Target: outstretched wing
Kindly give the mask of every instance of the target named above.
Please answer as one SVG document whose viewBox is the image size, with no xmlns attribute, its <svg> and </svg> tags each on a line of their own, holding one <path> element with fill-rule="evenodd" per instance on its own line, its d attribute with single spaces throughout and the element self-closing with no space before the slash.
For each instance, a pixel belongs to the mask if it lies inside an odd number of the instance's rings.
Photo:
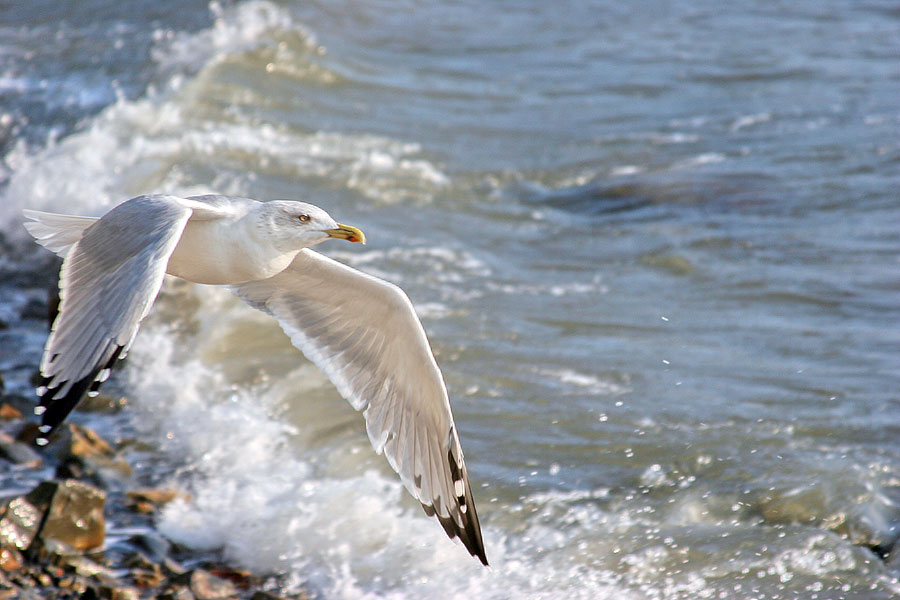
<svg viewBox="0 0 900 600">
<path fill-rule="evenodd" d="M 183 200 L 175 197 L 155 195 L 137 197 L 120 204 L 85 229 L 79 239 L 69 246 L 60 274 L 60 308 L 45 348 L 40 369 L 45 383 L 39 388 L 40 402 L 35 412 L 42 415 L 42 437 L 37 443 L 46 443 L 46 436 L 64 420 L 85 393 L 95 392 L 106 378 L 113 363 L 124 353 L 136 334 L 140 322 L 149 311 L 161 287 L 168 260 L 193 212 Z M 26 212 L 26 218 L 45 223 L 43 228 L 28 224 L 30 232 L 48 234 L 44 229 L 56 225 L 53 219 L 44 218 L 43 213 Z"/>
<path fill-rule="evenodd" d="M 409 491 L 421 502 L 427 514 L 436 516 L 450 537 L 458 536 L 470 553 L 487 564 L 478 518 L 443 379 L 411 302 L 399 287 L 360 272 L 310 250 L 302 250 L 286 270 L 269 279 L 232 286 L 232 290 L 248 304 L 275 317 L 296 346 L 331 379 L 341 394 L 365 416 L 368 435 L 377 453 L 383 452 Z"/>
</svg>

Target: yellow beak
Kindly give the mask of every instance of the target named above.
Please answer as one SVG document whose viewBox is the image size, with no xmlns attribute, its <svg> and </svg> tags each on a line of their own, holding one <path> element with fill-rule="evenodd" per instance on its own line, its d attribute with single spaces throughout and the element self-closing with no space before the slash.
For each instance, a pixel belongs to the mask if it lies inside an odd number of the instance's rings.
<svg viewBox="0 0 900 600">
<path fill-rule="evenodd" d="M 342 239 L 352 242 L 356 242 L 364 244 L 366 241 L 365 234 L 358 228 L 348 225 L 337 223 L 338 228 L 334 229 L 322 230 L 328 235 L 333 238 Z"/>
</svg>

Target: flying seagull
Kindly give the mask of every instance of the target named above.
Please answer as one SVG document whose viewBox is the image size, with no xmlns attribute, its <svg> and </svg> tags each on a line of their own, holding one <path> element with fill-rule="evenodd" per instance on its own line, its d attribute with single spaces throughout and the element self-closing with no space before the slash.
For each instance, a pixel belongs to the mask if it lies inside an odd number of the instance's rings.
<svg viewBox="0 0 900 600">
<path fill-rule="evenodd" d="M 41 416 L 41 446 L 87 393 L 95 395 L 114 362 L 125 355 L 143 319 L 149 312 L 167 273 L 196 283 L 227 286 L 250 306 L 274 316 L 296 347 L 328 376 L 342 396 L 363 413 L 370 442 L 378 454 L 383 452 L 407 489 L 421 502 L 426 513 L 437 518 L 450 538 L 458 537 L 473 556 L 488 565 L 475 505 L 444 381 L 410 300 L 399 287 L 356 270 L 308 249 L 330 238 L 365 243 L 365 236 L 358 228 L 337 223 L 322 208 L 296 201 L 261 202 L 245 198 L 208 195 L 183 198 L 169 195 L 145 195 L 126 200 L 99 218 L 63 215 L 25 210 L 26 228 L 40 244 L 64 258 L 60 274 L 60 309 L 45 347 L 41 365 L 43 380 L 35 413 Z"/>
</svg>

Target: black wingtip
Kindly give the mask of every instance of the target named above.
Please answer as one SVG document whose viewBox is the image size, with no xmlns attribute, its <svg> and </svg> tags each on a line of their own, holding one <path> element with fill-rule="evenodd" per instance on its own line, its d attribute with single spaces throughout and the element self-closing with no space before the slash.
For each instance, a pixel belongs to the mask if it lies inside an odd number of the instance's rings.
<svg viewBox="0 0 900 600">
<path fill-rule="evenodd" d="M 458 525 L 452 517 L 444 517 L 437 515 L 433 507 L 422 505 L 427 515 L 436 517 L 447 534 L 451 539 L 457 537 L 472 556 L 478 558 L 485 567 L 489 566 L 477 516 L 474 512 L 470 513 L 468 508 L 464 520 L 464 527 L 462 528 Z M 469 507 L 473 508 L 474 504 Z"/>
<path fill-rule="evenodd" d="M 41 447 L 49 442 L 50 437 L 79 402 L 94 380 L 95 375 L 84 378 L 72 384 L 65 396 L 58 398 L 53 398 L 59 388 L 67 382 L 62 382 L 54 387 L 47 387 L 49 382 L 46 378 L 39 389 L 40 397 L 39 403 L 35 410 L 35 414 L 41 417 L 40 434 L 34 442 Z"/>
<path fill-rule="evenodd" d="M 423 505 L 423 509 L 428 516 L 435 516 L 447 534 L 451 539 L 457 537 L 472 556 L 478 558 L 485 567 L 489 566 L 483 541 L 480 524 L 475 504 L 464 465 L 459 469 L 451 449 L 447 455 L 452 481 L 463 483 L 463 493 L 456 498 L 461 516 L 462 526 L 458 524 L 452 515 L 442 516 L 436 512 L 434 505 L 441 505 L 440 497 L 436 498 L 433 505 Z M 451 429 L 451 437 L 453 433 Z"/>
<path fill-rule="evenodd" d="M 86 393 L 91 394 L 97 392 L 105 379 L 102 375 L 109 370 L 122 353 L 124 346 L 116 346 L 109 358 L 83 378 L 73 383 L 64 397 L 53 399 L 57 391 L 68 382 L 58 382 L 54 387 L 49 387 L 50 378 L 43 378 L 38 393 L 40 397 L 38 405 L 35 409 L 35 414 L 41 417 L 40 434 L 35 440 L 35 444 L 39 446 L 47 445 L 51 436 L 75 408 Z"/>
</svg>

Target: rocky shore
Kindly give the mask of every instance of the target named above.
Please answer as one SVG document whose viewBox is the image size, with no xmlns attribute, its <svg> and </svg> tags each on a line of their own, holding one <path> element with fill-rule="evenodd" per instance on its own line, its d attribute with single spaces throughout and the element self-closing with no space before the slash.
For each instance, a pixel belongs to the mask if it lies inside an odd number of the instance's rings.
<svg viewBox="0 0 900 600">
<path fill-rule="evenodd" d="M 37 373 L 37 364 L 18 364 L 5 386 L 0 372 L 0 598 L 38 599 L 97 598 L 116 600 L 155 598 L 184 600 L 309 598 L 306 592 L 283 593 L 278 576 L 259 576 L 227 564 L 214 553 L 196 552 L 173 543 L 159 534 L 153 523 L 161 507 L 177 498 L 189 499 L 182 490 L 154 487 L 150 469 L 137 464 L 154 460 L 154 450 L 118 434 L 112 442 L 88 427 L 72 423 L 65 425 L 45 448 L 34 445 L 38 425 L 33 415 L 34 400 L 25 391 L 34 384 L 23 373 Z M 44 328 L 55 304 L 39 295 L 18 309 L 26 333 Z M 3 280 L 20 290 L 43 288 L 56 275 L 52 266 L 29 273 L 4 273 Z M 101 395 L 84 401 L 78 410 L 114 416 L 128 401 L 122 396 Z M 0 330 L 8 357 L 25 338 L 17 333 L 18 324 L 0 320 Z M 55 298 L 55 290 L 46 297 Z"/>
<path fill-rule="evenodd" d="M 18 394 L 3 394 L 0 386 L 0 472 L 4 488 L 0 489 L 0 598 L 36 599 L 95 598 L 118 600 L 153 598 L 185 600 L 309 598 L 307 593 L 282 594 L 277 577 L 260 577 L 224 563 L 214 555 L 194 552 L 169 542 L 154 529 L 154 517 L 163 505 L 187 494 L 176 489 L 141 487 L 123 448 L 118 448 L 87 427 L 69 423 L 45 449 L 33 445 L 38 426 L 31 416 L 33 401 Z M 123 405 L 124 399 L 100 395 L 89 404 L 110 407 Z"/>
</svg>

